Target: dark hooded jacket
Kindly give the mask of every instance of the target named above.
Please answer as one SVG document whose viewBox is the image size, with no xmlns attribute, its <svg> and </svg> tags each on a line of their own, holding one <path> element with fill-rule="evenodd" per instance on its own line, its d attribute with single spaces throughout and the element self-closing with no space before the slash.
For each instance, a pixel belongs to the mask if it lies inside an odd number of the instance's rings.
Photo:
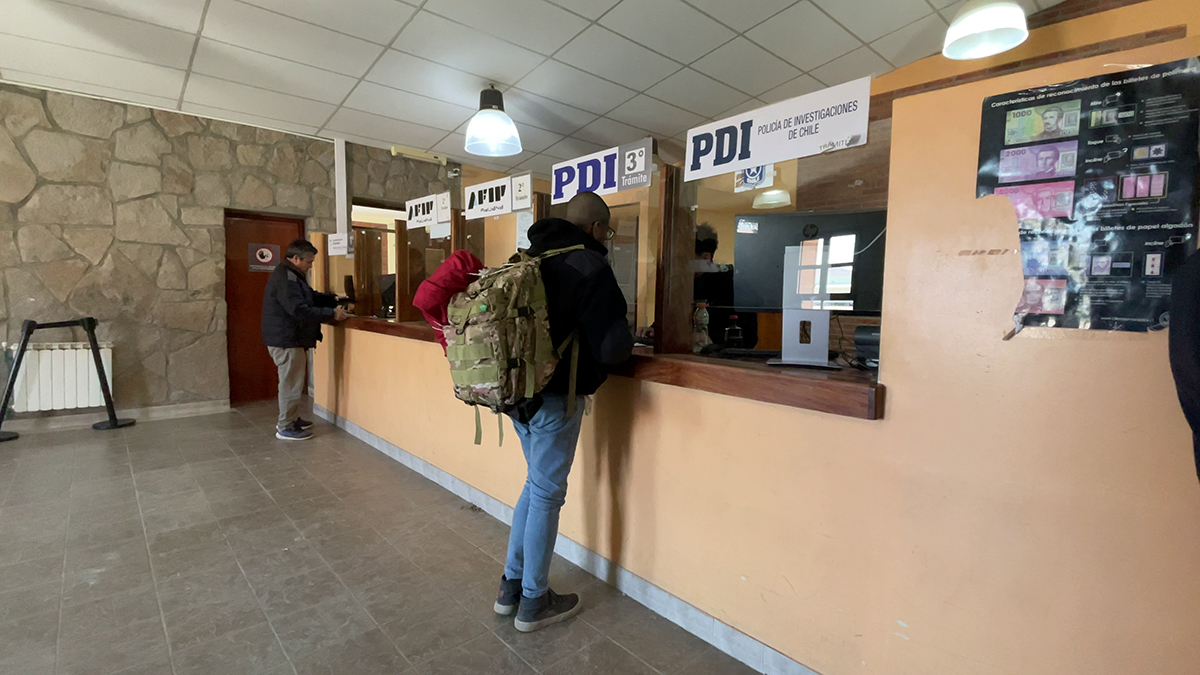
<svg viewBox="0 0 1200 675">
<path fill-rule="evenodd" d="M 546 292 L 551 334 L 556 345 L 562 344 L 572 333 L 578 331 L 579 353 L 576 395 L 593 395 L 607 378 L 608 367 L 618 365 L 628 359 L 632 351 L 633 339 L 627 318 L 627 303 L 607 259 L 607 248 L 586 232 L 566 220 L 549 218 L 538 221 L 529 229 L 530 255 L 539 255 L 549 251 L 583 245 L 585 249 L 550 257 L 542 261 L 541 270 Z M 551 381 L 543 392 L 555 394 L 568 394 L 572 352 L 566 350 Z"/>
</svg>

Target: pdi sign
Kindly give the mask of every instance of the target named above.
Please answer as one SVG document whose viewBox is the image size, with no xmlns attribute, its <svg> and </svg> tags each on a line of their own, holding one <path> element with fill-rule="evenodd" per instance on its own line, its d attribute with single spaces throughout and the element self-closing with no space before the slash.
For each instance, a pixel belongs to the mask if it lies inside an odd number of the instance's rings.
<svg viewBox="0 0 1200 675">
<path fill-rule="evenodd" d="M 652 162 L 653 150 L 653 138 L 646 138 L 637 142 L 616 147 L 556 164 L 552 168 L 553 181 L 552 204 L 566 202 L 580 192 L 592 192 L 603 195 L 650 186 L 654 167 Z"/>
<path fill-rule="evenodd" d="M 689 181 L 865 144 L 867 137 L 871 78 L 868 77 L 791 99 L 689 130 L 685 166 L 685 181 Z"/>
</svg>

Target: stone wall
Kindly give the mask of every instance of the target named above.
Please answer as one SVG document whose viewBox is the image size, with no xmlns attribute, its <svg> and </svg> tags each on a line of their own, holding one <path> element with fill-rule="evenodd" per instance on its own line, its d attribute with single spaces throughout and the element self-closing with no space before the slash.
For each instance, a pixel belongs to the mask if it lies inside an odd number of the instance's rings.
<svg viewBox="0 0 1200 675">
<path fill-rule="evenodd" d="M 99 319 L 101 339 L 114 341 L 114 391 L 120 407 L 140 407 L 227 399 L 224 209 L 281 214 L 306 218 L 308 230 L 335 231 L 334 144 L 326 141 L 130 105 L 0 84 L 0 339 L 15 340 L 22 320 L 55 321 L 90 315 Z M 39 342 L 83 339 L 64 330 L 38 332 Z"/>
<path fill-rule="evenodd" d="M 450 190 L 455 208 L 461 208 L 461 177 L 449 178 L 449 170 L 461 169 L 460 164 L 450 163 L 446 166 L 414 160 L 401 156 L 394 156 L 388 150 L 347 143 L 347 172 L 349 191 L 353 199 L 364 199 L 402 209 L 407 200 L 419 198 Z"/>
</svg>

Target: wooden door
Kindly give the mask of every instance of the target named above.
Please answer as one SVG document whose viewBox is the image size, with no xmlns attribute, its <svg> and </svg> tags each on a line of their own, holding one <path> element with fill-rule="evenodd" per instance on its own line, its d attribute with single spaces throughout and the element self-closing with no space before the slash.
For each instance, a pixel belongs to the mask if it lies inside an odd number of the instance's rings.
<svg viewBox="0 0 1200 675">
<path fill-rule="evenodd" d="M 226 284 L 228 361 L 231 405 L 275 398 L 277 394 L 277 370 L 263 343 L 261 331 L 261 313 L 264 292 L 273 267 L 280 263 L 289 243 L 304 236 L 304 220 L 268 216 L 227 214 L 225 222 L 226 238 Z"/>
</svg>

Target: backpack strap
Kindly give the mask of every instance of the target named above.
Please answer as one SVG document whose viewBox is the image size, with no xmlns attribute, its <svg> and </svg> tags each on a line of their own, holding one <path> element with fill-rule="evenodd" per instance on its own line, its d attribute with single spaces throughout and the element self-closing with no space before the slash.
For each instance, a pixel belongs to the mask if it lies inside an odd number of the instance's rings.
<svg viewBox="0 0 1200 675">
<path fill-rule="evenodd" d="M 576 398 L 579 350 L 580 345 L 578 329 L 570 334 L 556 350 L 556 353 L 561 357 L 565 349 L 571 348 L 571 359 L 568 392 L 568 401 L 567 414 L 568 418 L 573 417 L 576 409 Z"/>
<path fill-rule="evenodd" d="M 479 447 L 482 443 L 482 438 L 481 415 L 478 405 L 475 405 L 475 422 L 476 430 L 474 444 Z"/>
</svg>

